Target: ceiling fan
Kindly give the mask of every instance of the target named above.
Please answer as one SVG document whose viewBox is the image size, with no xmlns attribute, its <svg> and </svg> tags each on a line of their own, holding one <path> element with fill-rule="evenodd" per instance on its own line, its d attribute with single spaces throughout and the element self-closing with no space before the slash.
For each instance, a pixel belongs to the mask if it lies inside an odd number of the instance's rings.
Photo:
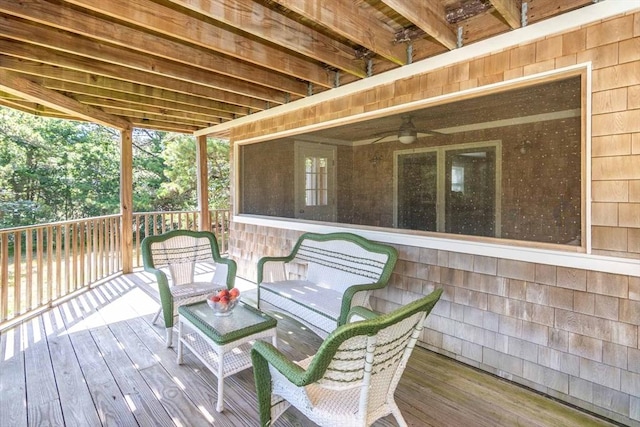
<svg viewBox="0 0 640 427">
<path fill-rule="evenodd" d="M 412 120 L 412 115 L 401 115 L 402 122 L 396 132 L 385 132 L 384 135 L 378 137 L 369 143 L 373 144 L 385 140 L 389 141 L 393 140 L 397 140 L 403 144 L 411 144 L 417 140 L 418 136 L 423 136 L 442 135 L 438 132 L 429 130 L 419 132 Z"/>
</svg>

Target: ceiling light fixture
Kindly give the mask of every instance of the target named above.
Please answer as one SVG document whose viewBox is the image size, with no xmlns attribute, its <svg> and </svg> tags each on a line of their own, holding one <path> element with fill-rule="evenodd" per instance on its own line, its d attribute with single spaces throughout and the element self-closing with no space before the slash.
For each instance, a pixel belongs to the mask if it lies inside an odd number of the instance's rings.
<svg viewBox="0 0 640 427">
<path fill-rule="evenodd" d="M 398 133 L 398 140 L 403 144 L 411 144 L 417 140 L 417 130 L 414 124 L 412 123 L 410 115 L 403 115 L 402 118 L 403 122 L 400 127 Z"/>
</svg>

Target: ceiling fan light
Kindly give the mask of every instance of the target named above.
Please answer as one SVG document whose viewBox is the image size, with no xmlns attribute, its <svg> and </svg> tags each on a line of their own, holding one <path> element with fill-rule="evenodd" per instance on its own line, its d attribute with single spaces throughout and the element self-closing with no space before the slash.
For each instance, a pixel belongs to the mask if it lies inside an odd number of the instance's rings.
<svg viewBox="0 0 640 427">
<path fill-rule="evenodd" d="M 417 137 L 417 135 L 413 134 L 409 134 L 405 135 L 400 135 L 398 136 L 398 140 L 403 144 L 411 144 L 416 141 Z"/>
<path fill-rule="evenodd" d="M 398 136 L 398 140 L 403 144 L 411 144 L 417 140 L 417 130 L 415 126 L 411 120 L 411 116 L 402 116 L 403 122 L 399 129 Z"/>
</svg>

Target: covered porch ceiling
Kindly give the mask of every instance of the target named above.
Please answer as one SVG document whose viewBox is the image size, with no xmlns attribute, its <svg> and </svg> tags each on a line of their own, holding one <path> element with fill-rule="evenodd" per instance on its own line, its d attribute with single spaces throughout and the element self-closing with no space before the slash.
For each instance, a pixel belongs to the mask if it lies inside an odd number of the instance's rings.
<svg viewBox="0 0 640 427">
<path fill-rule="evenodd" d="M 329 90 L 507 32 L 591 4 L 593 0 L 532 0 L 525 2 L 518 0 L 327 0 L 321 1 L 257 0 L 0 0 L 0 105 L 42 116 L 91 121 L 122 129 L 134 127 L 190 133 Z"/>
</svg>

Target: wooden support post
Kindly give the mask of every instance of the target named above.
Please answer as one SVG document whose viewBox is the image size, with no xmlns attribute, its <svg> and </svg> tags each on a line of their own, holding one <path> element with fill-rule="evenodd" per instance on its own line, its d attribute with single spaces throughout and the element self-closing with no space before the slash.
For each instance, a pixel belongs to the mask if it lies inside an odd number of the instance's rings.
<svg viewBox="0 0 640 427">
<path fill-rule="evenodd" d="M 211 225 L 208 198 L 208 170 L 207 147 L 207 135 L 197 136 L 196 147 L 197 181 L 197 193 L 199 216 L 199 230 L 206 231 L 211 231 Z"/>
<path fill-rule="evenodd" d="M 121 214 L 121 241 L 122 269 L 124 274 L 133 272 L 133 183 L 132 140 L 132 127 L 121 131 L 121 147 L 120 192 Z"/>
</svg>

